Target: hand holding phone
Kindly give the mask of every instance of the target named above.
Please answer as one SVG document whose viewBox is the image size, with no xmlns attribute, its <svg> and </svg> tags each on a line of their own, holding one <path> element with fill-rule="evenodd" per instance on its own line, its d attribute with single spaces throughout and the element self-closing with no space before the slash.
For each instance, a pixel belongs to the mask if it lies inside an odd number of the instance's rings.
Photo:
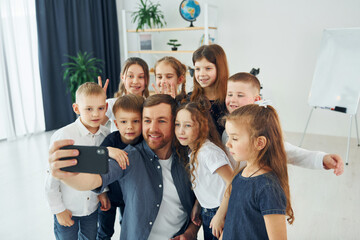
<svg viewBox="0 0 360 240">
<path fill-rule="evenodd" d="M 96 174 L 104 174 L 108 172 L 108 161 L 109 157 L 108 155 L 108 151 L 106 147 L 93 146 L 68 145 L 70 146 L 65 146 L 60 149 L 76 149 L 79 151 L 79 155 L 75 157 L 63 158 L 59 160 L 77 159 L 77 165 L 68 167 L 61 168 L 61 170 L 71 172 L 93 173 Z"/>
</svg>

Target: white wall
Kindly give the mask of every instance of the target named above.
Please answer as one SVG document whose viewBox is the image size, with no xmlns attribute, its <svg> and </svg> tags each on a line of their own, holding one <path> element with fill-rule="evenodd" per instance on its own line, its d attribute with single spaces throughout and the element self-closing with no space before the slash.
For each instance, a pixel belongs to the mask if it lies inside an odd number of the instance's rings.
<svg viewBox="0 0 360 240">
<path fill-rule="evenodd" d="M 310 109 L 307 101 L 321 40 L 323 28 L 360 27 L 360 1 L 356 0 L 294 0 L 290 1 L 280 0 L 227 0 L 225 5 L 220 5 L 217 18 L 218 26 L 217 43 L 223 47 L 227 55 L 231 74 L 242 71 L 250 71 L 252 67 L 260 68 L 259 79 L 262 83 L 264 88 L 264 97 L 272 100 L 278 111 L 285 131 L 303 132 Z M 343 136 L 348 136 L 349 116 L 345 114 L 323 110 L 317 110 L 313 113 L 307 133 Z M 181 1 L 173 1 L 159 0 L 169 27 L 187 26 L 189 24 L 183 20 L 178 12 L 178 7 Z M 199 43 L 199 35 L 191 35 L 182 40 L 181 37 L 185 34 L 177 32 L 164 38 L 177 37 L 186 46 Z M 138 1 L 125 1 L 122 6 L 128 10 L 135 10 Z M 186 58 L 186 62 L 191 62 L 191 54 L 178 58 Z M 200 19 L 194 24 L 199 26 L 204 22 Z M 353 125 L 353 137 L 355 137 L 355 126 Z M 161 46 L 162 50 L 169 46 Z M 210 1 L 215 4 L 220 1 Z M 167 44 L 162 42 L 161 45 Z"/>
<path fill-rule="evenodd" d="M 152 34 L 153 46 L 153 50 L 171 50 L 171 46 L 167 45 L 168 39 L 177 39 L 183 45 L 178 48 L 180 50 L 196 50 L 200 45 L 200 41 L 203 31 L 176 31 L 174 32 L 156 32 Z M 173 0 L 169 1 L 161 0 L 160 1 L 152 0 L 152 2 L 159 2 L 161 5 L 161 9 L 164 14 L 167 23 L 166 27 L 171 28 L 176 28 L 187 27 L 191 24 L 182 18 L 179 12 L 179 8 L 181 1 L 177 1 Z M 117 0 L 118 8 L 119 30 L 121 46 L 121 61 L 125 62 L 123 45 L 121 8 L 131 11 L 137 10 L 138 4 L 141 1 L 125 1 Z M 150 68 L 154 67 L 155 62 L 166 54 L 139 54 L 135 55 L 133 54 L 129 56 L 137 56 L 143 58 L 148 64 Z M 133 33 L 127 33 L 128 46 L 129 50 L 139 50 L 139 40 L 137 34 Z M 173 54 L 168 54 L 175 57 L 188 66 L 193 67 L 192 60 L 192 53 L 175 53 Z M 208 12 L 213 13 L 209 22 L 211 26 L 215 26 L 214 22 L 217 22 L 218 11 L 211 7 Z M 198 19 L 194 22 L 194 26 L 204 26 L 204 16 L 203 11 L 204 7 L 202 7 L 202 11 Z M 126 14 L 127 18 L 126 24 L 129 29 L 136 29 L 136 24 L 131 23 L 131 14 Z M 193 80 L 188 74 L 187 76 L 186 89 L 188 92 L 192 90 Z M 211 35 L 217 37 L 216 31 L 211 30 Z M 150 75 L 151 79 L 150 82 L 154 82 L 154 77 Z M 203 2 L 200 1 L 200 5 L 203 6 Z M 152 90 L 151 84 L 149 89 Z"/>
<path fill-rule="evenodd" d="M 261 71 L 259 77 L 264 87 L 264 95 L 270 97 L 278 109 L 282 122 L 283 129 L 286 131 L 303 132 L 310 109 L 307 103 L 308 95 L 310 89 L 323 29 L 327 28 L 360 27 L 360 1 L 352 0 L 329 0 L 301 1 L 295 0 L 289 1 L 281 0 L 273 1 L 263 0 L 251 1 L 241 0 L 239 1 L 231 1 L 231 8 L 220 7 L 219 26 L 219 42 L 228 54 L 228 58 L 231 74 L 240 71 L 248 71 L 253 67 L 260 67 Z M 315 110 L 311 119 L 308 132 L 329 135 L 348 136 L 348 115 L 322 110 Z"/>
</svg>

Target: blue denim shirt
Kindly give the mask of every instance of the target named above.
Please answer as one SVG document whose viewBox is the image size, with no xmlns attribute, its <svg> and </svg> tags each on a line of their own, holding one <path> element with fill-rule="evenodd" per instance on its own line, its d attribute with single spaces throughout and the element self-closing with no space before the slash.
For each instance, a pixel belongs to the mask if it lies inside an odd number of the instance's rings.
<svg viewBox="0 0 360 240">
<path fill-rule="evenodd" d="M 124 209 L 124 204 L 122 192 L 119 183 L 116 181 L 108 185 L 109 190 L 107 193 L 107 195 L 110 201 L 112 206 L 119 206 L 121 210 L 120 211 L 122 216 Z M 121 139 L 120 131 L 116 131 L 111 133 L 104 139 L 100 146 L 117 148 L 120 149 L 124 149 L 126 148 L 128 144 L 123 143 Z"/>
<path fill-rule="evenodd" d="M 134 147 L 130 145 L 124 149 L 128 154 L 130 165 L 124 170 L 121 169 L 117 162 L 113 160 L 109 160 L 109 173 L 101 175 L 103 183 L 102 187 L 94 191 L 101 192 L 109 184 L 117 180 L 121 187 L 125 204 L 125 209 L 122 222 L 122 228 L 120 237 L 122 240 L 143 239 L 147 239 L 150 233 L 153 224 L 157 216 L 163 196 L 163 185 L 162 172 L 157 155 L 151 150 L 145 141 L 143 141 Z M 188 219 L 183 227 L 174 235 L 178 235 L 184 232 L 190 222 L 191 211 L 196 197 L 191 189 L 191 184 L 187 173 L 183 165 L 178 158 L 174 150 L 173 152 L 173 159 L 171 169 L 173 180 L 181 202 L 188 215 Z"/>
</svg>

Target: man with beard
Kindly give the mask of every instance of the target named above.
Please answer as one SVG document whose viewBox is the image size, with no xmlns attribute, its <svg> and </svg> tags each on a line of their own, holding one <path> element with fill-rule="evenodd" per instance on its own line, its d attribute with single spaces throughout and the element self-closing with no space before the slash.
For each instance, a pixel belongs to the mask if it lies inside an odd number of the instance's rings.
<svg viewBox="0 0 360 240">
<path fill-rule="evenodd" d="M 77 156 L 78 152 L 74 150 L 59 150 L 63 146 L 73 144 L 72 140 L 63 140 L 54 143 L 49 152 L 49 162 L 52 175 L 70 186 L 79 190 L 93 190 L 97 192 L 102 192 L 106 186 L 114 181 L 118 181 L 122 189 L 125 205 L 125 209 L 122 222 L 121 239 L 196 239 L 198 228 L 191 221 L 191 212 L 195 199 L 188 176 L 183 163 L 179 159 L 175 151 L 172 147 L 172 142 L 174 138 L 174 118 L 177 104 L 171 96 L 163 94 L 156 94 L 146 99 L 143 110 L 142 129 L 144 141 L 135 146 L 128 146 L 125 150 L 128 154 L 130 164 L 125 170 L 121 169 L 117 162 L 111 159 L 109 161 L 109 171 L 106 175 L 64 172 L 59 168 L 76 165 L 76 160 L 59 160 L 60 158 Z"/>
</svg>

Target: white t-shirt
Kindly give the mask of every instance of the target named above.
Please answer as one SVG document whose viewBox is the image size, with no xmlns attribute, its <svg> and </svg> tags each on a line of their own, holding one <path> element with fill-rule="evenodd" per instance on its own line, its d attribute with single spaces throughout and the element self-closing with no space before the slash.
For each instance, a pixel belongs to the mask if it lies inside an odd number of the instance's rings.
<svg viewBox="0 0 360 240">
<path fill-rule="evenodd" d="M 287 162 L 296 166 L 312 169 L 324 169 L 323 164 L 323 158 L 326 154 L 326 153 L 319 151 L 310 151 L 293 145 L 287 142 L 284 142 L 284 146 L 287 157 Z M 225 145 L 228 139 L 228 134 L 227 136 L 226 131 L 224 131 L 222 137 L 222 141 L 224 145 Z M 232 156 L 231 159 L 233 160 Z"/>
<path fill-rule="evenodd" d="M 160 165 L 162 170 L 163 184 L 163 197 L 160 206 L 160 208 L 150 233 L 148 240 L 168 240 L 173 237 L 173 235 L 177 233 L 185 223 L 188 217 L 186 212 L 182 205 L 175 186 L 173 180 L 171 173 L 172 157 L 168 158 L 170 159 L 164 160 L 159 160 Z"/>
<path fill-rule="evenodd" d="M 206 140 L 200 149 L 197 156 L 198 165 L 194 173 L 195 175 L 195 185 L 193 185 L 195 195 L 200 204 L 204 208 L 214 208 L 219 207 L 224 195 L 226 184 L 222 177 L 216 173 L 217 169 L 227 164 L 231 166 L 228 158 L 225 152 L 220 148 L 210 141 Z M 189 158 L 192 156 L 189 154 Z"/>
<path fill-rule="evenodd" d="M 45 189 L 47 199 L 53 214 L 57 214 L 67 209 L 71 211 L 73 216 L 87 216 L 97 210 L 98 202 L 97 194 L 91 191 L 79 191 L 65 184 L 59 180 L 54 178 L 51 174 L 48 174 Z M 50 142 L 50 147 L 56 140 L 67 139 L 72 139 L 75 141 L 75 145 L 99 146 L 109 133 L 109 130 L 105 127 L 100 125 L 99 130 L 93 135 L 81 122 L 79 117 L 75 122 L 68 125 L 56 131 L 52 136 Z"/>
</svg>

